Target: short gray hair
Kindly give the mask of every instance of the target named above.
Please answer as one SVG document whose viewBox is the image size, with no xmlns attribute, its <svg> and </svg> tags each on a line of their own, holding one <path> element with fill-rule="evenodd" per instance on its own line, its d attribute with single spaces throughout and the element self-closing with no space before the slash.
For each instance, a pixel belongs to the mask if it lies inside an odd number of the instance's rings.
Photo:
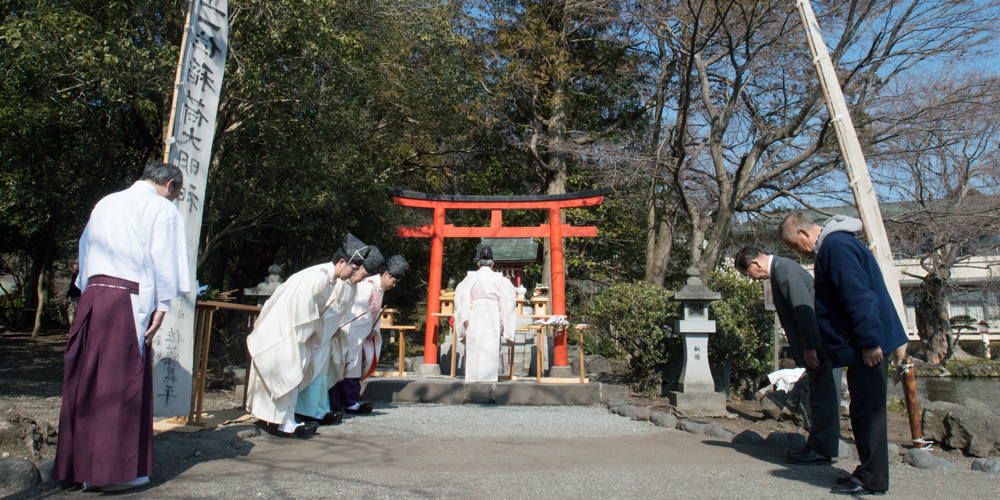
<svg viewBox="0 0 1000 500">
<path fill-rule="evenodd" d="M 814 221 L 800 214 L 797 214 L 788 216 L 782 220 L 778 227 L 777 236 L 784 242 L 792 241 L 796 237 L 799 229 L 809 230 L 817 226 Z"/>
<path fill-rule="evenodd" d="M 494 263 L 494 261 L 490 259 L 482 259 L 478 261 L 480 267 L 492 267 Z"/>
<path fill-rule="evenodd" d="M 141 180 L 148 180 L 159 186 L 166 186 L 170 180 L 174 180 L 178 189 L 183 185 L 183 173 L 176 165 L 153 159 L 146 167 L 142 175 Z"/>
</svg>

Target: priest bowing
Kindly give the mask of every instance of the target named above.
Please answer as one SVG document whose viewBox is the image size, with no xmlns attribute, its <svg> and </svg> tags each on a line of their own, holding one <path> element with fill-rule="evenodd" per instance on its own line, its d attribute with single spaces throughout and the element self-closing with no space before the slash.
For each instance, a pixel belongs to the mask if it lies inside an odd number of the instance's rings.
<svg viewBox="0 0 1000 500">
<path fill-rule="evenodd" d="M 369 247 L 352 235 L 348 234 L 330 262 L 311 267 L 294 274 L 274 292 L 264 305 L 246 344 L 253 360 L 247 374 L 248 388 L 247 410 L 255 417 L 273 425 L 277 436 L 307 438 L 314 434 L 320 422 L 303 422 L 295 420 L 295 412 L 300 391 L 307 390 L 317 377 L 328 375 L 331 351 L 336 343 L 334 338 L 344 322 L 353 298 L 353 289 L 348 281 L 364 261 Z M 337 415 L 312 415 L 324 423 L 336 423 Z"/>
<path fill-rule="evenodd" d="M 341 408 L 348 414 L 368 414 L 373 410 L 373 404 L 369 402 L 360 402 L 361 381 L 373 373 L 378 363 L 382 342 L 380 327 L 381 311 L 385 292 L 393 288 L 409 268 L 407 261 L 401 255 L 393 255 L 378 272 L 371 272 L 371 276 L 358 284 L 351 316 L 357 318 L 348 325 L 347 350 L 345 357 L 344 377 L 330 391 L 330 402 L 332 407 Z"/>
</svg>

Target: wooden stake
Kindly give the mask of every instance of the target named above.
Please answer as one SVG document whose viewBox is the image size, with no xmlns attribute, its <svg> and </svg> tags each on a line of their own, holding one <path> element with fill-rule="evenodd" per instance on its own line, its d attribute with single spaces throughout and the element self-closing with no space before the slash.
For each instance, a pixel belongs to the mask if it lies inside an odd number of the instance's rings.
<svg viewBox="0 0 1000 500">
<path fill-rule="evenodd" d="M 536 349 L 536 382 L 540 383 L 542 379 L 543 370 L 542 357 L 542 350 L 541 341 L 543 337 L 543 329 L 539 328 L 537 332 Z"/>
<path fill-rule="evenodd" d="M 454 378 L 456 369 L 457 336 L 457 332 L 454 327 L 451 330 L 451 342 L 452 344 L 451 349 L 450 372 L 450 378 Z"/>
<path fill-rule="evenodd" d="M 584 354 L 583 349 L 584 345 L 583 329 L 578 329 L 580 336 L 580 384 L 585 383 L 585 373 Z"/>
<path fill-rule="evenodd" d="M 911 433 L 912 440 L 915 445 L 923 441 L 921 417 L 915 381 L 914 367 L 912 358 L 907 358 L 904 366 L 909 366 L 905 369 L 903 383 L 903 390 Z"/>
<path fill-rule="evenodd" d="M 399 358 L 398 376 L 402 377 L 404 373 L 405 351 L 405 330 L 398 330 Z"/>
<path fill-rule="evenodd" d="M 510 380 L 514 380 L 513 370 L 514 362 L 514 356 L 516 340 L 515 339 L 515 343 L 510 345 L 509 354 L 509 374 Z"/>
</svg>

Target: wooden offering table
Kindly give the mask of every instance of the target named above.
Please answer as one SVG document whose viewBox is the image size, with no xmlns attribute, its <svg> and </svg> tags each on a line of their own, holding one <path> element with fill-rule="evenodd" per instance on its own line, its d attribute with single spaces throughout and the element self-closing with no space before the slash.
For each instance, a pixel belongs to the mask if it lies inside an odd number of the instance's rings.
<svg viewBox="0 0 1000 500">
<path fill-rule="evenodd" d="M 405 332 L 408 330 L 415 330 L 417 326 L 410 326 L 396 325 L 394 322 L 394 315 L 399 311 L 395 309 L 383 309 L 380 318 L 380 329 L 399 330 L 398 341 L 398 376 L 402 377 L 404 373 L 405 351 Z"/>
</svg>

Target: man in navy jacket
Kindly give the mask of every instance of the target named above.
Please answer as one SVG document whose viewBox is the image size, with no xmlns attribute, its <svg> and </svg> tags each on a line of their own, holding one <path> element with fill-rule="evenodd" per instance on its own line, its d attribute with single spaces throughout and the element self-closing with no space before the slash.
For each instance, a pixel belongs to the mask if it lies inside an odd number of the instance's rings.
<svg viewBox="0 0 1000 500">
<path fill-rule="evenodd" d="M 889 489 L 886 410 L 887 370 L 887 355 L 906 343 L 907 339 L 874 256 L 853 234 L 863 229 L 860 220 L 842 216 L 833 217 L 821 228 L 805 217 L 794 215 L 783 220 L 779 227 L 779 236 L 788 247 L 804 255 L 813 255 L 815 261 L 814 272 L 815 307 L 818 325 L 833 367 L 847 366 L 847 380 L 851 397 L 850 416 L 860 463 L 848 481 L 834 487 L 831 492 L 851 495 L 882 494 Z"/>
</svg>

